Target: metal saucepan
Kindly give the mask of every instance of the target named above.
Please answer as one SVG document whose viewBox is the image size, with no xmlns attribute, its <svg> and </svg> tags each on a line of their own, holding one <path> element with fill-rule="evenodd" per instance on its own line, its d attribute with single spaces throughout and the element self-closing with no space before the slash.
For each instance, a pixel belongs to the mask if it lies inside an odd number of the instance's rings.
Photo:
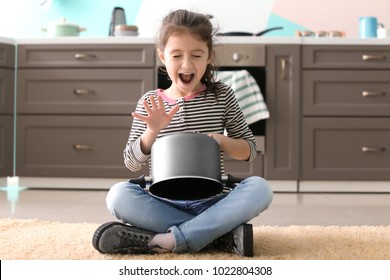
<svg viewBox="0 0 390 280">
<path fill-rule="evenodd" d="M 234 184 L 240 182 L 242 179 L 231 176 L 221 176 L 221 171 L 220 152 L 218 143 L 212 138 L 204 134 L 187 132 L 189 133 L 177 133 L 165 136 L 159 139 L 153 144 L 151 152 L 151 178 L 142 176 L 128 181 L 139 184 L 143 187 L 150 183 L 149 191 L 153 194 L 164 198 L 189 200 L 205 198 L 221 193 L 224 187 L 233 188 Z"/>
<path fill-rule="evenodd" d="M 271 31 L 283 29 L 283 27 L 274 27 L 272 28 L 271 28 L 261 31 L 257 33 L 244 32 L 238 31 L 219 33 L 215 34 L 218 36 L 261 36 Z"/>
</svg>

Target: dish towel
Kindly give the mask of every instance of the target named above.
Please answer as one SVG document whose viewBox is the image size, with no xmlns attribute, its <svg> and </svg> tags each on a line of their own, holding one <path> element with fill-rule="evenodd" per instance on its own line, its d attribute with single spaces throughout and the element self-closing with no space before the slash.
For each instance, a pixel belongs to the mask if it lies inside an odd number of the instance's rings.
<svg viewBox="0 0 390 280">
<path fill-rule="evenodd" d="M 219 80 L 223 83 L 229 86 L 234 90 L 238 104 L 243 112 L 248 125 L 263 119 L 269 118 L 269 112 L 265 103 L 259 87 L 257 83 L 251 74 L 246 70 L 240 70 L 236 71 L 217 71 L 217 80 Z"/>
</svg>

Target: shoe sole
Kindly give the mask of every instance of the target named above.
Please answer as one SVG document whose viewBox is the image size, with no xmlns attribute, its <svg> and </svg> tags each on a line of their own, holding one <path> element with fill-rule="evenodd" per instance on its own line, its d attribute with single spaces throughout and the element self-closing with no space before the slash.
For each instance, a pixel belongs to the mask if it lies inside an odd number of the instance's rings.
<svg viewBox="0 0 390 280">
<path fill-rule="evenodd" d="M 244 224 L 243 227 L 244 245 L 244 253 L 243 255 L 247 257 L 253 257 L 254 255 L 254 249 L 253 236 L 253 226 L 250 224 Z"/>
</svg>

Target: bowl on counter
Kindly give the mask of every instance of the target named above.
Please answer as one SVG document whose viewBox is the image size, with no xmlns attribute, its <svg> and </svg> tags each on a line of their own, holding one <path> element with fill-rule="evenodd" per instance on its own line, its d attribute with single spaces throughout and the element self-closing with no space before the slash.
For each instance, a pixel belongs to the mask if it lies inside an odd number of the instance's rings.
<svg viewBox="0 0 390 280">
<path fill-rule="evenodd" d="M 124 36 L 138 36 L 138 27 L 134 25 L 116 25 L 114 31 L 114 36 L 119 36 L 117 37 Z"/>
</svg>

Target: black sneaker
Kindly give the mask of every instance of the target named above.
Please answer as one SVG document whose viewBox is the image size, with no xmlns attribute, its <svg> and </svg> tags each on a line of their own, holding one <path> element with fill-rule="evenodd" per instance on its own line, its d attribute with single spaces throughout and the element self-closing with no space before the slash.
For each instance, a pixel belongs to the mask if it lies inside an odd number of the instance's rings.
<svg viewBox="0 0 390 280">
<path fill-rule="evenodd" d="M 253 225 L 245 223 L 239 226 L 232 231 L 220 237 L 213 242 L 214 248 L 248 257 L 253 257 Z"/>
<path fill-rule="evenodd" d="M 148 231 L 118 222 L 109 222 L 104 224 L 97 228 L 94 234 L 92 242 L 93 245 L 96 250 L 102 253 L 136 254 L 152 254 L 156 253 L 150 248 L 148 246 L 149 241 L 153 238 L 156 233 Z"/>
</svg>

